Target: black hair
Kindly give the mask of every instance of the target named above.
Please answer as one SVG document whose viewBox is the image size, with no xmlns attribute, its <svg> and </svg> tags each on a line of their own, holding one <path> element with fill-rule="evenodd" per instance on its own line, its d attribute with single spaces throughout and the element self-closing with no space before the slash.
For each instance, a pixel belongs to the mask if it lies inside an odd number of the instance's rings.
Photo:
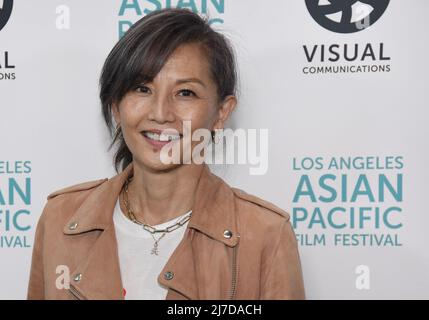
<svg viewBox="0 0 429 320">
<path fill-rule="evenodd" d="M 187 9 L 168 8 L 157 11 L 153 11 L 136 22 L 115 45 L 109 54 L 102 68 L 100 79 L 100 96 L 103 117 L 113 140 L 110 145 L 109 149 L 118 142 L 119 146 L 114 156 L 114 165 L 117 172 L 122 162 L 122 171 L 132 160 L 132 155 L 126 144 L 120 129 L 115 131 L 112 116 L 112 103 L 119 103 L 124 96 L 138 84 L 152 81 L 162 68 L 170 56 L 180 45 L 190 43 L 199 43 L 205 51 L 210 67 L 211 76 L 217 87 L 217 96 L 219 102 L 223 101 L 228 95 L 236 95 L 237 85 L 237 75 L 234 51 L 228 39 L 220 33 L 212 29 L 208 22 L 208 18 L 204 18 Z"/>
</svg>

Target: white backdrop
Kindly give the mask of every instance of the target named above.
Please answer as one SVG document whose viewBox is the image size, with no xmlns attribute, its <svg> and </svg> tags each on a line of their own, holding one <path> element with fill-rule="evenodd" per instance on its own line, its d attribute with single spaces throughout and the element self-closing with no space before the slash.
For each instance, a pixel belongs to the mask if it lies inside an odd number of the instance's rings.
<svg viewBox="0 0 429 320">
<path fill-rule="evenodd" d="M 240 70 L 240 103 L 229 125 L 234 128 L 269 129 L 269 166 L 266 175 L 249 175 L 248 165 L 226 166 L 216 171 L 229 183 L 271 201 L 290 212 L 299 241 L 307 296 L 311 299 L 349 298 L 364 299 L 429 298 L 429 233 L 425 230 L 429 222 L 426 205 L 429 175 L 428 125 L 429 111 L 428 59 L 429 2 L 425 0 L 391 0 L 384 14 L 370 28 L 350 33 L 340 33 L 345 24 L 333 30 L 316 21 L 322 10 L 311 9 L 311 1 L 328 9 L 339 1 L 270 0 L 172 1 L 172 6 L 196 5 L 192 8 L 202 14 L 206 5 L 214 26 L 231 38 L 237 51 Z M 120 28 L 139 19 L 139 13 L 132 4 L 138 4 L 142 14 L 159 6 L 164 7 L 169 1 L 75 0 L 16 1 L 9 20 L 0 32 L 0 288 L 0 299 L 25 299 L 35 227 L 48 193 L 68 185 L 114 175 L 111 152 L 107 152 L 109 137 L 102 121 L 98 93 L 98 76 L 105 58 L 120 35 Z M 14 181 L 25 190 L 27 182 L 29 199 L 8 199 Z M 355 61 L 345 61 L 342 53 L 337 55 L 328 51 L 342 52 L 346 43 L 351 57 L 356 47 L 360 53 Z M 363 1 L 354 5 L 352 19 L 372 9 Z M 353 161 L 355 166 L 332 167 L 332 161 Z M 326 18 L 334 23 L 346 13 L 345 9 Z M 355 212 L 354 225 L 350 223 L 351 209 Z M 321 47 L 325 48 L 325 61 L 321 61 Z M 373 9 L 377 11 L 382 5 L 380 0 Z M 119 8 L 128 4 L 122 16 Z M 307 74 L 307 70 L 328 72 Z M 331 68 L 343 66 L 342 73 Z M 315 51 L 311 63 L 307 58 Z M 360 221 L 358 211 L 364 212 Z M 328 61 L 338 56 L 339 61 Z"/>
</svg>

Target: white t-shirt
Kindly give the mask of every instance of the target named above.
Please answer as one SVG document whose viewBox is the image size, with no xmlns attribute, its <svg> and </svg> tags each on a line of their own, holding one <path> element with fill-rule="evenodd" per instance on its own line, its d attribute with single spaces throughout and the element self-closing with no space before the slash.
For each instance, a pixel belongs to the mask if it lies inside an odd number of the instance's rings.
<svg viewBox="0 0 429 320">
<path fill-rule="evenodd" d="M 125 216 L 120 207 L 118 199 L 115 207 L 113 217 L 118 247 L 119 260 L 123 285 L 126 293 L 124 299 L 133 300 L 165 300 L 168 289 L 158 283 L 157 279 L 162 269 L 177 246 L 183 237 L 189 220 L 183 225 L 174 231 L 165 234 L 158 243 L 158 255 L 151 254 L 155 241 L 150 232 L 144 230 L 142 226 L 131 221 Z M 163 229 L 175 223 L 191 212 L 192 210 L 178 217 L 164 223 L 152 226 L 158 229 Z M 157 240 L 163 233 L 155 233 L 154 236 Z"/>
</svg>

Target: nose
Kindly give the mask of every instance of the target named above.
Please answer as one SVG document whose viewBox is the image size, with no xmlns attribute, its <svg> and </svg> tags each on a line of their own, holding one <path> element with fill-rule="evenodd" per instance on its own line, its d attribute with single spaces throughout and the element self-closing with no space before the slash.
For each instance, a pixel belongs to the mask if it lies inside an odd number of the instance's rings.
<svg viewBox="0 0 429 320">
<path fill-rule="evenodd" d="M 160 123 L 160 124 L 168 122 L 172 122 L 175 120 L 175 116 L 173 110 L 173 106 L 168 96 L 157 95 L 154 99 L 151 105 L 150 111 L 148 115 L 148 119 Z"/>
</svg>

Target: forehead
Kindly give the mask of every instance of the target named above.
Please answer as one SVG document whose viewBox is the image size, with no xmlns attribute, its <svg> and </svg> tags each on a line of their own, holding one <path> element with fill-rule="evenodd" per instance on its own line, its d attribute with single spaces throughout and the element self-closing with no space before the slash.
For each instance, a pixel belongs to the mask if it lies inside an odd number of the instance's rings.
<svg viewBox="0 0 429 320">
<path fill-rule="evenodd" d="M 157 76 L 190 77 L 197 77 L 201 79 L 210 79 L 210 69 L 206 53 L 204 49 L 201 45 L 194 43 L 189 44 L 184 44 L 178 47 L 170 56 Z"/>
</svg>

